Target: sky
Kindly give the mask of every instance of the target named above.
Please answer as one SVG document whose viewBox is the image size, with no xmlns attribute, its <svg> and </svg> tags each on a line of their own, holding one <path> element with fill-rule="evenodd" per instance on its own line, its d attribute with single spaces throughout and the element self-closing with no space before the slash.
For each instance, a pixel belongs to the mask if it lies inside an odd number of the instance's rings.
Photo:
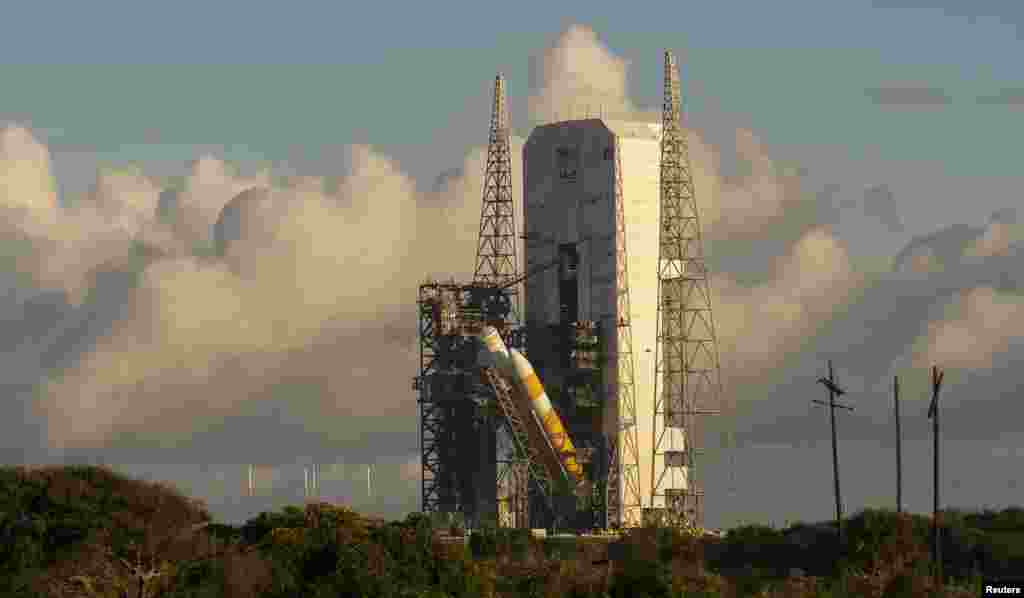
<svg viewBox="0 0 1024 598">
<path fill-rule="evenodd" d="M 705 444 L 715 449 L 724 430 L 736 433 L 737 450 L 711 450 L 700 473 L 707 487 L 707 525 L 827 519 L 833 510 L 827 415 L 810 401 L 824 397 L 815 381 L 831 358 L 854 411 L 839 414 L 840 462 L 846 509 L 896 504 L 891 384 L 897 374 L 903 389 L 905 502 L 914 511 L 930 509 L 930 427 L 925 414 L 930 366 L 947 370 L 943 392 L 943 501 L 968 508 L 1024 503 L 1021 384 L 1013 372 L 1024 356 L 1024 231 L 1014 208 L 1021 202 L 1018 133 L 1024 120 L 1023 9 L 1018 2 L 860 1 L 826 4 L 796 0 L 776 3 L 718 2 L 698 6 L 522 2 L 499 15 L 490 5 L 454 3 L 420 8 L 377 2 L 349 14 L 340 3 L 34 3 L 4 8 L 5 34 L 0 40 L 0 281 L 1 359 L 0 460 L 9 463 L 101 461 L 150 478 L 169 480 L 207 501 L 216 516 L 232 520 L 301 499 L 303 463 L 323 462 L 321 493 L 395 518 L 419 507 L 418 420 L 410 379 L 417 371 L 414 289 L 428 275 L 468 277 L 474 254 L 493 76 L 507 76 L 515 149 L 552 106 L 600 106 L 643 112 L 660 108 L 663 50 L 679 56 L 691 155 L 708 246 L 729 413 L 708 423 Z M 249 462 L 260 463 L 258 498 L 240 497 Z M 374 463 L 374 495 L 367 494 L 365 468 Z"/>
</svg>

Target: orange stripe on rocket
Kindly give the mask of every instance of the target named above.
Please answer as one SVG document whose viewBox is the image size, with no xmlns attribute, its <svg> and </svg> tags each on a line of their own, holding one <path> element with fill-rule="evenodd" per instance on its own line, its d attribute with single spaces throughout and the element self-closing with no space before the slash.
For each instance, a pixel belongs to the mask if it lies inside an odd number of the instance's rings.
<svg viewBox="0 0 1024 598">
<path fill-rule="evenodd" d="M 527 359 L 513 348 L 509 353 L 516 378 L 528 397 L 530 406 L 543 428 L 552 446 L 558 454 L 565 469 L 578 481 L 584 481 L 584 471 L 576 459 L 576 450 L 571 440 L 532 366 Z"/>
<path fill-rule="evenodd" d="M 585 481 L 583 467 L 576 461 L 576 450 L 561 420 L 554 409 L 543 387 L 532 366 L 524 356 L 514 349 L 508 350 L 495 327 L 487 326 L 479 333 L 485 349 L 481 354 L 483 365 L 496 368 L 502 375 L 512 381 L 516 391 L 524 394 L 528 405 L 533 413 L 566 472 L 579 482 Z"/>
</svg>

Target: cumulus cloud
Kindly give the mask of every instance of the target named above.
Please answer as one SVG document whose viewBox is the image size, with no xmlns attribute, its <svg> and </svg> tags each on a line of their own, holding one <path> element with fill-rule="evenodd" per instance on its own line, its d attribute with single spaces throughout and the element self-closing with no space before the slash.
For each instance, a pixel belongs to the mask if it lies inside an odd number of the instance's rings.
<svg viewBox="0 0 1024 598">
<path fill-rule="evenodd" d="M 374 428 L 364 418 L 415 417 L 406 377 L 393 372 L 415 370 L 415 289 L 426 276 L 468 278 L 473 268 L 486 149 L 472 149 L 461 168 L 436 188 L 422 192 L 392 161 L 364 146 L 350 147 L 341 178 L 296 177 L 275 185 L 265 177 L 241 177 L 214 157 L 195 162 L 168 220 L 175 239 L 213 244 L 209 253 L 166 252 L 154 257 L 142 271 L 122 318 L 74 365 L 52 381 L 37 409 L 46 417 L 51 445 L 62 448 L 113 445 L 128 437 L 165 445 L 189 438 L 198 427 L 250 410 L 253 402 L 278 401 L 299 416 L 308 432 L 338 443 L 355 442 Z M 119 227 L 126 236 L 139 203 L 155 211 L 161 190 L 144 186 L 136 172 L 108 173 L 93 195 L 97 215 L 118 205 Z M 377 431 L 406 427 L 378 418 Z M 296 399 L 296 387 L 304 388 L 311 398 Z M 522 184 L 516 162 L 514 185 Z M 515 139 L 513 151 L 521 151 L 521 142 Z"/>
<path fill-rule="evenodd" d="M 950 98 L 943 90 L 922 85 L 906 83 L 904 84 L 890 84 L 876 88 L 865 89 L 865 94 L 877 105 L 888 107 L 918 108 L 943 106 L 951 102 Z"/>
<path fill-rule="evenodd" d="M 930 323 L 926 334 L 918 343 L 921 349 L 915 352 L 915 364 L 924 367 L 935 364 L 956 368 L 975 369 L 991 369 L 998 358 L 1005 355 L 1015 343 L 1024 337 L 1024 299 L 1020 295 L 998 292 L 990 287 L 978 287 L 961 293 L 953 305 L 955 313 L 949 317 Z"/>
<path fill-rule="evenodd" d="M 691 131 L 688 136 L 692 169 L 697 199 L 706 236 L 711 240 L 746 239 L 761 236 L 765 227 L 788 220 L 802 228 L 814 223 L 803 221 L 807 207 L 813 200 L 802 195 L 799 174 L 782 168 L 769 156 L 763 142 L 750 130 L 740 128 L 735 134 L 737 173 L 726 175 L 723 171 L 720 151 L 702 140 L 700 136 Z"/>
<path fill-rule="evenodd" d="M 1008 254 L 1014 245 L 1024 239 L 1024 228 L 1017 224 L 1014 210 L 1003 209 L 993 214 L 985 227 L 980 227 L 963 224 L 954 224 L 933 233 L 914 237 L 896 256 L 892 267 L 896 271 L 910 270 L 920 272 L 938 271 L 950 266 L 962 263 L 965 258 L 983 258 Z"/>
<path fill-rule="evenodd" d="M 789 353 L 800 351 L 808 336 L 846 302 L 861 280 L 852 268 L 845 248 L 826 229 L 816 228 L 803 235 L 788 254 L 777 258 L 768 281 L 754 285 L 741 284 L 729 275 L 716 276 L 713 281 L 718 301 L 715 309 L 723 355 L 723 366 L 728 365 L 727 372 L 730 382 L 741 383 L 761 377 L 771 369 L 780 365 Z"/>
<path fill-rule="evenodd" d="M 892 191 L 886 184 L 872 186 L 865 190 L 863 203 L 864 213 L 867 217 L 875 218 L 887 227 L 891 232 L 902 232 L 904 227 L 902 219 L 897 207 Z"/>
<path fill-rule="evenodd" d="M 966 248 L 964 255 L 970 257 L 984 257 L 1007 254 L 1014 239 L 1014 226 L 1001 221 L 992 221 L 986 227 L 983 234 Z"/>
<path fill-rule="evenodd" d="M 209 242 L 211 229 L 225 204 L 238 194 L 250 188 L 270 186 L 270 173 L 262 172 L 253 177 L 239 177 L 227 163 L 211 155 L 204 155 L 193 162 L 189 173 L 181 190 L 174 194 L 173 209 L 175 213 L 176 232 L 183 238 L 195 243 Z"/>
<path fill-rule="evenodd" d="M 80 304 L 99 273 L 110 270 L 125 269 L 134 251 L 132 243 L 147 226 L 159 238 L 153 226 L 158 190 L 138 171 L 101 172 L 92 191 L 73 201 L 73 208 L 62 208 L 58 204 L 49 151 L 24 128 L 9 125 L 0 134 L 0 207 L 3 212 L 2 233 L 9 240 L 16 239 L 32 249 L 18 254 L 18 271 L 30 276 L 37 286 L 63 290 L 71 304 Z"/>
<path fill-rule="evenodd" d="M 658 113 L 639 113 L 627 94 L 627 61 L 611 53 L 593 30 L 581 25 L 572 25 L 566 29 L 542 55 L 533 59 L 531 66 L 531 95 L 528 101 L 529 117 L 532 122 L 551 122 L 581 117 L 587 114 L 603 114 L 608 117 L 633 120 L 641 117 L 658 119 Z"/>
<path fill-rule="evenodd" d="M 5 166 L 0 172 L 0 204 L 7 208 L 18 208 L 28 211 L 32 216 L 43 217 L 52 213 L 57 207 L 57 196 L 56 187 L 51 172 L 51 162 L 48 150 L 32 136 L 26 128 L 14 126 L 6 126 L 0 132 L 0 161 Z"/>
<path fill-rule="evenodd" d="M 986 96 L 981 96 L 977 98 L 977 103 L 983 105 L 988 105 L 1018 107 L 1024 106 L 1024 88 L 1007 88 L 999 90 L 997 94 Z"/>
</svg>

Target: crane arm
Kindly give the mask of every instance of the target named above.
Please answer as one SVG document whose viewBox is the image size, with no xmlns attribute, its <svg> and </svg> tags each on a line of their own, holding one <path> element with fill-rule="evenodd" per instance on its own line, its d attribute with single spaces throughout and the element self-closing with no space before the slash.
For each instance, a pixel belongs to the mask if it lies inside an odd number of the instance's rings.
<svg viewBox="0 0 1024 598">
<path fill-rule="evenodd" d="M 527 272 L 513 280 L 505 283 L 498 287 L 498 290 L 503 290 L 517 285 L 536 274 L 547 270 L 559 264 L 561 260 L 557 258 L 553 260 L 535 268 Z"/>
</svg>

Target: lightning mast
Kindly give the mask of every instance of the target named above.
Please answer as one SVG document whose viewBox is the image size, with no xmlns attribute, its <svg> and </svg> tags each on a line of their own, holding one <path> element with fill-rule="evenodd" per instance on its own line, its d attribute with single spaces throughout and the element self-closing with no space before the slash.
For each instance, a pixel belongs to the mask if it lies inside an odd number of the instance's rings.
<svg viewBox="0 0 1024 598">
<path fill-rule="evenodd" d="M 639 454 L 637 432 L 637 420 L 632 343 L 631 309 L 628 283 L 626 235 L 622 181 L 621 150 L 616 137 L 615 157 L 616 249 L 616 277 L 619 320 L 617 324 L 617 380 L 619 415 L 619 436 L 612 445 L 614 452 L 609 475 L 608 524 L 629 528 L 638 526 L 641 522 L 642 500 L 639 477 Z"/>
<path fill-rule="evenodd" d="M 510 131 L 505 78 L 500 74 L 495 77 L 487 159 L 484 175 L 481 214 L 473 282 L 473 286 L 494 289 L 487 302 L 507 303 L 505 321 L 500 323 L 519 326 L 521 314 L 519 310 L 518 284 L 514 284 L 519 278 L 516 244 L 515 211 L 512 192 Z M 529 458 L 512 440 L 515 435 L 514 422 L 509 421 L 507 412 L 505 418 L 492 417 L 483 423 L 488 443 L 501 444 L 504 450 L 495 452 L 497 467 L 498 502 L 507 504 L 506 524 L 516 521 L 515 525 L 525 525 L 529 472 Z M 505 435 L 500 443 L 497 437 L 491 438 L 492 432 Z M 499 324 L 499 331 L 507 334 L 508 330 Z M 501 397 L 489 397 L 500 403 Z"/>
<path fill-rule="evenodd" d="M 486 167 L 484 177 L 483 194 L 474 279 L 474 285 L 499 287 L 518 278 L 514 210 L 511 179 L 511 149 L 504 77 L 499 75 L 495 77 L 494 96 Z M 515 287 L 506 291 L 513 296 L 513 302 L 516 296 Z M 513 309 L 514 318 L 518 318 L 518 311 Z"/>
<path fill-rule="evenodd" d="M 675 57 L 667 50 L 664 56 L 664 84 L 661 150 L 657 330 L 653 438 L 652 447 L 650 516 L 657 520 L 665 517 L 674 525 L 700 525 L 702 518 L 702 491 L 697 488 L 695 470 L 699 438 L 698 416 L 716 414 L 721 392 L 719 358 L 711 305 L 710 288 L 703 252 L 701 232 L 685 136 L 680 123 L 681 101 L 680 85 Z"/>
</svg>

